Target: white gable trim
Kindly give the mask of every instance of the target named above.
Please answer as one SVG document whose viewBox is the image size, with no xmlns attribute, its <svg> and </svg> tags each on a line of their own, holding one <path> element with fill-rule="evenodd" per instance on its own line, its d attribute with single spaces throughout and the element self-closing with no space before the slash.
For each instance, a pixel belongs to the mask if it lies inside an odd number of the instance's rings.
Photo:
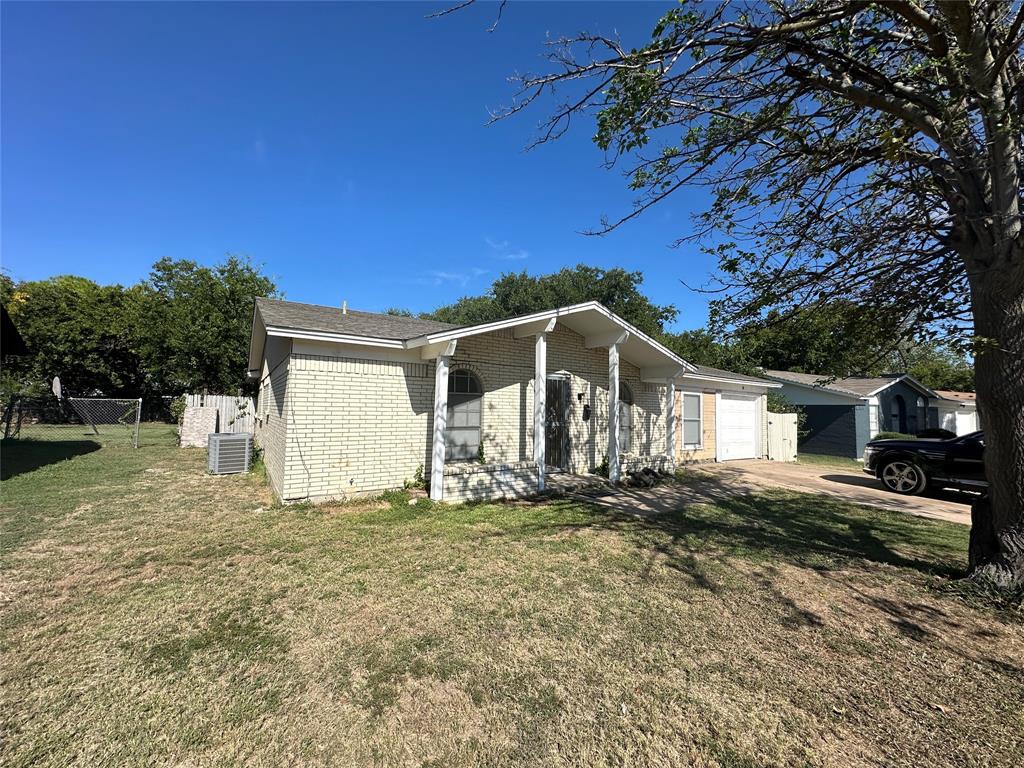
<svg viewBox="0 0 1024 768">
<path fill-rule="evenodd" d="M 885 385 L 871 392 L 866 396 L 870 397 L 876 395 L 896 383 L 905 381 L 913 388 L 917 389 L 921 393 L 929 397 L 936 398 L 940 397 L 934 391 L 919 382 L 907 373 L 891 381 Z"/>
<path fill-rule="evenodd" d="M 596 312 L 615 324 L 632 337 L 641 340 L 686 370 L 694 371 L 695 367 L 673 353 L 658 342 L 613 313 L 598 302 L 592 301 L 507 319 L 425 334 L 411 339 L 405 342 L 408 349 L 428 344 L 522 326 L 539 326 L 542 322 L 584 312 Z M 598 346 L 607 346 L 608 339 L 599 339 L 595 337 L 584 344 Z"/>
</svg>

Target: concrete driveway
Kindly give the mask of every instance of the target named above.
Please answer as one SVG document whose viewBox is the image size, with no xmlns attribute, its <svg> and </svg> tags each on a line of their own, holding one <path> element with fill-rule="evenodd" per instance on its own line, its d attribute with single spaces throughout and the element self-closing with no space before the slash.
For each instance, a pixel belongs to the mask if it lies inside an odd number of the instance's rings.
<svg viewBox="0 0 1024 768">
<path fill-rule="evenodd" d="M 970 525 L 970 505 L 976 496 L 951 490 L 930 490 L 921 496 L 903 496 L 883 490 L 878 480 L 864 473 L 837 467 L 792 463 L 745 460 L 700 465 L 698 470 L 712 472 L 723 486 L 735 489 L 739 492 L 770 488 L 782 488 L 795 491 L 830 495 L 860 504 Z"/>
</svg>

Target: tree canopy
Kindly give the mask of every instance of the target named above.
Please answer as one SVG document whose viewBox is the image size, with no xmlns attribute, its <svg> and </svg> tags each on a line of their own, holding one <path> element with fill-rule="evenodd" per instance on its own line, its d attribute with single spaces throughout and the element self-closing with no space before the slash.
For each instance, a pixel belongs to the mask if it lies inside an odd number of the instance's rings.
<svg viewBox="0 0 1024 768">
<path fill-rule="evenodd" d="M 464 297 L 454 304 L 441 307 L 425 316 L 439 321 L 462 325 L 487 322 L 588 301 L 598 301 L 648 335 L 660 335 L 665 325 L 675 319 L 677 311 L 673 305 L 657 305 L 640 291 L 644 275 L 638 271 L 630 272 L 620 268 L 603 269 L 580 264 L 549 275 L 531 276 L 524 272 L 502 274 L 484 296 Z"/>
<path fill-rule="evenodd" d="M 44 393 L 52 377 L 60 376 L 64 390 L 73 395 L 98 395 L 114 397 L 146 397 L 190 391 L 233 392 L 249 386 L 246 379 L 246 357 L 255 296 L 275 295 L 277 286 L 247 259 L 231 255 L 220 264 L 208 268 L 193 261 L 162 259 L 155 264 L 148 280 L 126 288 L 119 285 L 102 286 L 79 276 L 60 276 L 15 284 L 5 275 L 0 282 L 0 295 L 29 350 L 29 355 L 5 360 L 2 389 L 6 393 Z"/>
<path fill-rule="evenodd" d="M 590 32 L 553 41 L 548 71 L 521 75 L 518 99 L 505 114 L 515 114 L 549 94 L 557 103 L 536 143 L 557 139 L 587 114 L 596 121 L 595 141 L 613 166 L 621 165 L 637 198 L 633 210 L 602 224 L 606 233 L 681 190 L 701 185 L 711 191 L 712 203 L 679 238 L 702 240 L 719 259 L 719 294 L 713 309 L 718 319 L 741 328 L 760 325 L 770 309 L 791 316 L 841 300 L 855 302 L 875 327 L 897 329 L 889 342 L 941 338 L 973 344 L 979 409 L 985 424 L 988 495 L 977 503 L 970 550 L 971 568 L 1003 585 L 1024 585 L 1024 143 L 1024 4 L 1007 0 L 753 0 L 749 2 L 707 3 L 685 1 L 652 22 L 652 38 L 639 48 L 627 48 L 615 37 Z"/>
</svg>

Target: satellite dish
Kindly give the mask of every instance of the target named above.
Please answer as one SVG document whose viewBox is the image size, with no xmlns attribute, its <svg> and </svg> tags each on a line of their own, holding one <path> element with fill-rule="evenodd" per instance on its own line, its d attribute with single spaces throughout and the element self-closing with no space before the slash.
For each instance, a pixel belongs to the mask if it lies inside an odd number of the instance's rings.
<svg viewBox="0 0 1024 768">
<path fill-rule="evenodd" d="M 55 376 L 53 379 L 51 388 L 53 393 L 58 400 L 60 400 L 62 396 L 62 389 L 60 380 L 58 376 Z"/>
</svg>

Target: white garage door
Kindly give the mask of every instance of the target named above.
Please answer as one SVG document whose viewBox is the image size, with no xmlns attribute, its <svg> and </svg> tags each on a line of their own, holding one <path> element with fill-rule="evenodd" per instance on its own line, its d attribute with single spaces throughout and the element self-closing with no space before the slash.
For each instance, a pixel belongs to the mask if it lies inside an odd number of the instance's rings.
<svg viewBox="0 0 1024 768">
<path fill-rule="evenodd" d="M 977 421 L 976 412 L 970 411 L 957 411 L 955 414 L 955 431 L 958 436 L 967 434 L 972 432 L 977 431 Z"/>
<path fill-rule="evenodd" d="M 727 460 L 756 458 L 759 453 L 757 449 L 757 413 L 758 397 L 752 396 L 723 393 L 720 398 L 717 416 L 718 424 L 718 460 Z"/>
</svg>

